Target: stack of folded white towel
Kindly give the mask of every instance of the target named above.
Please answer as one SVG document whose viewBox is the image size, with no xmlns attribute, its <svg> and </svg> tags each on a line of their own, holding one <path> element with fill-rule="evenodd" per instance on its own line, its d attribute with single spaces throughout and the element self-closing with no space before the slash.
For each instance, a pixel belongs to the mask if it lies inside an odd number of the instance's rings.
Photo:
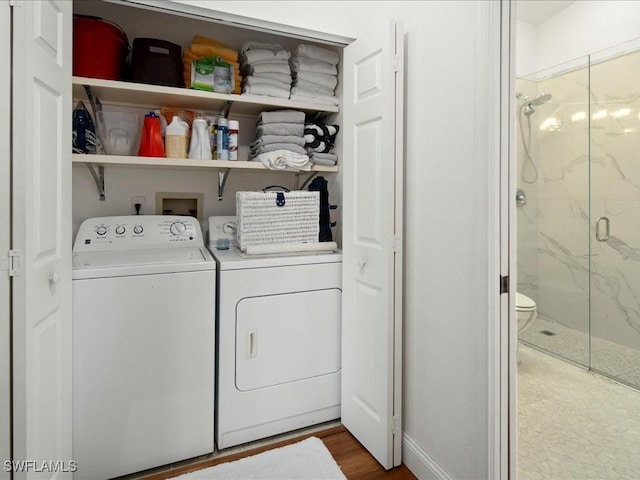
<svg viewBox="0 0 640 480">
<path fill-rule="evenodd" d="M 339 54 L 330 50 L 312 45 L 300 44 L 290 59 L 291 69 L 293 77 L 293 84 L 290 98 L 297 101 L 318 104 L 339 105 L 338 99 L 335 95 L 335 89 L 337 85 L 337 65 L 339 61 Z"/>
<path fill-rule="evenodd" d="M 242 88 L 242 94 L 264 95 L 281 98 L 289 98 L 292 79 L 289 61 L 291 55 L 289 51 L 282 49 L 280 44 L 274 43 L 264 43 L 251 41 L 243 44 L 239 58 L 241 72 L 243 77 Z"/>
<path fill-rule="evenodd" d="M 297 110 L 278 110 L 280 111 L 263 112 L 259 115 L 256 130 L 257 138 L 250 146 L 250 160 L 261 161 L 266 168 L 273 169 L 281 169 L 290 168 L 302 170 L 310 170 L 311 164 L 305 148 L 306 142 L 304 136 L 305 113 Z"/>
</svg>

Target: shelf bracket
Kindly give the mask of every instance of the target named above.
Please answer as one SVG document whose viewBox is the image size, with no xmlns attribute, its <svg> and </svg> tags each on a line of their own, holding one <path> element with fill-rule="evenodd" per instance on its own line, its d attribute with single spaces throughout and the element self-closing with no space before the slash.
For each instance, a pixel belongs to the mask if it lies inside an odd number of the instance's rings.
<svg viewBox="0 0 640 480">
<path fill-rule="evenodd" d="M 230 111 L 233 105 L 233 101 L 226 101 L 225 107 L 222 109 L 221 114 L 223 116 L 226 118 L 228 118 Z"/>
<path fill-rule="evenodd" d="M 297 180 L 298 186 L 299 184 L 298 190 L 302 190 L 308 185 L 310 181 L 318 175 L 318 172 L 312 172 L 304 182 L 300 185 L 300 173 L 296 173 Z"/>
<path fill-rule="evenodd" d="M 104 167 L 101 165 L 97 165 L 97 173 L 93 164 L 85 163 L 90 172 L 93 178 L 95 183 L 100 197 L 100 201 L 105 201 L 105 194 L 104 171 Z"/>
<path fill-rule="evenodd" d="M 231 169 L 227 168 L 226 169 L 222 169 L 218 171 L 218 200 L 222 202 L 223 198 L 224 188 Z"/>
</svg>

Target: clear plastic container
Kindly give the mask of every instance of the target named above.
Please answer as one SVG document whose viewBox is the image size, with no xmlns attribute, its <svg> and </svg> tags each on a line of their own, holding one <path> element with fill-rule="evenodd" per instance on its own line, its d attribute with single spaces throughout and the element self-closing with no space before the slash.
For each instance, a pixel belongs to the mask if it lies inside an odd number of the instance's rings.
<svg viewBox="0 0 640 480">
<path fill-rule="evenodd" d="M 112 155 L 133 156 L 137 154 L 140 142 L 141 126 L 140 115 L 121 112 L 103 111 L 97 112 L 97 119 L 98 133 L 104 148 L 107 154 Z"/>
</svg>

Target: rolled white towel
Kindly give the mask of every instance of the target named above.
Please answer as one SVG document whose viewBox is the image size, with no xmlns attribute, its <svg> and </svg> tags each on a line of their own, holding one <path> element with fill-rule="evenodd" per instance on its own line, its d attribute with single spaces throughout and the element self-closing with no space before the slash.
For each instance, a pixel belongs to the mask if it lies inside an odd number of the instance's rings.
<svg viewBox="0 0 640 480">
<path fill-rule="evenodd" d="M 323 61 L 333 65 L 337 65 L 339 61 L 340 57 L 336 52 L 320 47 L 312 45 L 304 44 L 300 44 L 297 48 L 295 52 L 297 56 L 305 57 Z"/>
<path fill-rule="evenodd" d="M 295 56 L 291 58 L 290 63 L 294 72 L 301 71 L 329 74 L 332 75 L 337 75 L 337 66 L 323 61 L 310 58 Z"/>
<path fill-rule="evenodd" d="M 287 150 L 277 150 L 273 151 L 267 152 L 261 154 L 256 157 L 257 160 L 261 161 L 266 168 L 276 170 L 283 170 L 289 168 L 308 171 L 311 169 L 311 164 L 307 155 L 297 153 Z"/>
<path fill-rule="evenodd" d="M 335 75 L 331 75 L 319 73 L 308 72 L 302 71 L 303 72 L 298 72 L 293 75 L 295 80 L 301 81 L 302 80 L 315 84 L 329 88 L 335 88 L 337 84 L 337 78 Z"/>
</svg>

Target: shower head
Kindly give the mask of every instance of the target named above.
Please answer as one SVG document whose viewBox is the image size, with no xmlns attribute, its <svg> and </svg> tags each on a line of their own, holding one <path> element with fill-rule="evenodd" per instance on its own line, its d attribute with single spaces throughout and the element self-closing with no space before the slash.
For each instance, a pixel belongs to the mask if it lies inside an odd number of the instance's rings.
<svg viewBox="0 0 640 480">
<path fill-rule="evenodd" d="M 529 102 L 530 105 L 534 106 L 538 106 L 543 104 L 550 100 L 552 97 L 552 95 L 548 93 L 541 93 Z"/>
<path fill-rule="evenodd" d="M 527 117 L 531 115 L 535 112 L 534 106 L 539 106 L 545 103 L 551 99 L 552 95 L 548 93 L 541 93 L 532 99 L 521 93 L 517 93 L 516 97 L 522 100 L 521 110 L 523 114 Z"/>
</svg>

